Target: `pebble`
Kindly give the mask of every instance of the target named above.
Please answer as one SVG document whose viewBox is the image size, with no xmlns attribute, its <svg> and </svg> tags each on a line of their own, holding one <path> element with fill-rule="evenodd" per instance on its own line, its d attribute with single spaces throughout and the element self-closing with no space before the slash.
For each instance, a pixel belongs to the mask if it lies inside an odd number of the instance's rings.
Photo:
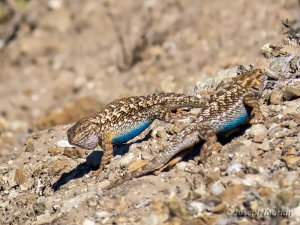
<svg viewBox="0 0 300 225">
<path fill-rule="evenodd" d="M 158 225 L 163 224 L 166 219 L 167 219 L 166 216 L 161 215 L 155 212 L 151 213 L 149 213 L 151 214 L 145 217 L 141 220 L 141 224 L 146 225 Z"/>
<path fill-rule="evenodd" d="M 19 185 L 23 184 L 27 182 L 27 174 L 26 176 L 27 172 L 26 169 L 22 168 L 18 168 L 17 170 L 16 168 L 15 175 L 15 180 L 18 185 Z"/>
<path fill-rule="evenodd" d="M 82 149 L 77 147 L 73 148 L 75 147 L 69 148 L 71 147 L 65 147 L 64 150 L 63 155 L 64 155 L 70 158 L 75 159 L 80 158 L 84 158 L 85 156 L 85 151 Z"/>
<path fill-rule="evenodd" d="M 295 169 L 295 168 L 300 166 L 300 156 L 297 156 L 290 155 L 282 157 L 282 160 L 286 163 L 287 167 L 291 169 Z"/>
<path fill-rule="evenodd" d="M 202 216 L 203 212 L 205 211 L 207 207 L 205 206 L 207 205 L 202 202 L 198 201 L 191 201 L 188 205 L 188 210 L 192 212 L 191 213 L 195 216 L 193 217 L 198 217 Z"/>
<path fill-rule="evenodd" d="M 281 91 L 275 90 L 277 91 L 272 91 L 270 95 L 270 103 L 276 105 L 278 105 L 282 103 L 283 94 L 282 91 Z"/>
<path fill-rule="evenodd" d="M 9 186 L 9 187 L 13 187 L 17 185 L 16 181 L 15 180 L 15 175 L 16 171 L 15 173 L 16 170 L 10 170 L 7 174 L 7 182 Z"/>
<path fill-rule="evenodd" d="M 34 152 L 35 150 L 34 143 L 33 145 L 34 141 L 32 137 L 29 137 L 26 141 L 25 145 L 26 147 L 26 151 L 29 152 Z"/>
<path fill-rule="evenodd" d="M 130 152 L 127 154 L 119 160 L 119 164 L 122 168 L 127 167 L 130 163 L 134 161 L 136 157 L 135 156 L 133 153 Z"/>
<path fill-rule="evenodd" d="M 262 143 L 265 138 L 266 138 L 268 130 L 267 129 L 264 125 L 260 124 L 254 124 L 248 131 L 249 136 L 254 139 L 253 140 L 253 141 L 258 143 Z"/>
<path fill-rule="evenodd" d="M 48 3 L 48 7 L 51 9 L 56 10 L 61 8 L 63 4 L 62 0 L 50 0 Z"/>
<path fill-rule="evenodd" d="M 227 168 L 226 173 L 230 175 L 234 173 L 237 173 L 241 171 L 244 167 L 242 164 L 238 163 L 233 163 L 235 164 L 232 164 Z"/>
<path fill-rule="evenodd" d="M 55 175 L 65 168 L 69 164 L 67 160 L 59 159 L 53 162 L 49 165 L 49 169 L 50 173 Z"/>
<path fill-rule="evenodd" d="M 224 185 L 219 181 L 216 182 L 215 182 L 210 186 L 209 190 L 211 194 L 216 196 L 222 193 L 225 189 Z"/>
<path fill-rule="evenodd" d="M 48 148 L 48 152 L 51 156 L 55 156 L 61 154 L 61 149 L 55 146 L 51 146 Z"/>
<path fill-rule="evenodd" d="M 95 223 L 93 220 L 89 219 L 85 219 L 83 223 L 83 225 L 94 225 Z"/>
<path fill-rule="evenodd" d="M 97 212 L 96 213 L 96 217 L 101 218 L 109 218 L 113 216 L 114 214 L 112 212 L 104 211 L 99 211 Z"/>
<path fill-rule="evenodd" d="M 63 148 L 70 147 L 75 147 L 75 146 L 70 144 L 68 141 L 69 140 L 59 140 L 58 142 L 57 140 L 56 146 L 59 147 Z"/>
<path fill-rule="evenodd" d="M 264 139 L 260 147 L 260 149 L 264 150 L 265 151 L 269 151 L 270 149 L 270 140 L 266 139 Z"/>
<path fill-rule="evenodd" d="M 286 108 L 282 110 L 284 114 L 289 114 L 293 116 L 297 119 L 300 119 L 300 99 L 296 99 L 296 100 L 285 102 L 285 104 Z"/>
</svg>

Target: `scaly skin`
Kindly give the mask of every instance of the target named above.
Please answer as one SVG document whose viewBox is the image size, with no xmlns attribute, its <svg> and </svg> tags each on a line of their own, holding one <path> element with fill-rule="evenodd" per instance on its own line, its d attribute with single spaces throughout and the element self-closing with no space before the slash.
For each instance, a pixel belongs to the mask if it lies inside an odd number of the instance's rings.
<svg viewBox="0 0 300 225">
<path fill-rule="evenodd" d="M 104 152 L 100 170 L 102 170 L 105 165 L 108 164 L 113 156 L 113 145 L 124 143 L 137 136 L 148 127 L 156 119 L 169 122 L 173 122 L 174 117 L 170 111 L 182 108 L 200 107 L 203 102 L 201 98 L 182 94 L 170 93 L 163 93 L 159 94 L 154 94 L 146 96 L 137 96 L 115 100 L 99 111 L 96 115 L 81 119 L 67 131 L 68 141 L 73 145 L 75 145 L 85 149 L 93 149 L 100 145 Z"/>
<path fill-rule="evenodd" d="M 219 87 L 215 94 L 205 103 L 196 117 L 190 124 L 177 134 L 171 137 L 168 147 L 162 151 L 148 162 L 144 163 L 140 168 L 126 174 L 122 177 L 111 183 L 106 189 L 110 189 L 136 177 L 164 168 L 167 163 L 176 155 L 180 154 L 186 149 L 193 146 L 201 140 L 205 141 L 201 153 L 201 158 L 203 162 L 212 152 L 221 150 L 222 146 L 217 140 L 216 134 L 229 131 L 247 122 L 254 123 L 262 122 L 262 117 L 257 99 L 261 94 L 265 84 L 266 77 L 260 69 L 256 69 L 254 70 L 245 72 L 237 77 L 233 78 L 233 81 L 223 85 L 223 87 Z M 178 158 L 182 159 L 182 155 Z M 254 119 L 250 117 L 255 116 Z M 180 161 L 178 159 L 174 162 Z"/>
</svg>

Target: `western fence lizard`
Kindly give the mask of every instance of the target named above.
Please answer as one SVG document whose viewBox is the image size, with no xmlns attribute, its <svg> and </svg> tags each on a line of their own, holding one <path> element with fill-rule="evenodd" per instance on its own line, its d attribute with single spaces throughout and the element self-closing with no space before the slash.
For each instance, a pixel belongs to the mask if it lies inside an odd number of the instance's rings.
<svg viewBox="0 0 300 225">
<path fill-rule="evenodd" d="M 109 162 L 113 154 L 113 144 L 119 144 L 124 143 L 137 136 L 148 127 L 156 119 L 171 122 L 173 121 L 172 111 L 181 108 L 201 107 L 202 99 L 197 97 L 183 94 L 169 93 L 161 93 L 144 96 L 137 96 L 119 99 L 112 102 L 102 109 L 95 115 L 81 119 L 67 131 L 68 140 L 70 144 L 78 146 L 85 149 L 92 149 L 100 145 L 104 151 L 104 155 L 102 161 L 100 170 Z"/>
<path fill-rule="evenodd" d="M 257 99 L 261 94 L 265 84 L 266 77 L 262 70 L 258 69 L 254 69 L 243 73 L 234 78 L 231 82 L 227 83 L 222 87 L 218 88 L 215 94 L 211 96 L 207 102 L 203 104 L 200 111 L 191 123 L 176 135 L 172 136 L 167 147 L 156 156 L 134 171 L 127 173 L 122 177 L 113 182 L 104 189 L 110 189 L 136 177 L 138 177 L 162 168 L 176 155 L 181 153 L 186 149 L 193 146 L 201 140 L 205 141 L 201 151 L 201 158 L 203 162 L 212 152 L 221 150 L 222 146 L 217 140 L 216 134 L 229 131 L 247 122 L 254 123 L 262 122 L 262 117 Z"/>
</svg>

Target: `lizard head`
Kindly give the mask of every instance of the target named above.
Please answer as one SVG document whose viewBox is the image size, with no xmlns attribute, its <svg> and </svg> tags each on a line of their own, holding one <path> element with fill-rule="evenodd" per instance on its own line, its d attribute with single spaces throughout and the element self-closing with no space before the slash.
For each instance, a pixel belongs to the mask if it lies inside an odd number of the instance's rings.
<svg viewBox="0 0 300 225">
<path fill-rule="evenodd" d="M 69 143 L 85 149 L 92 149 L 98 146 L 100 141 L 100 137 L 99 124 L 98 124 L 94 121 L 92 117 L 90 118 L 84 118 L 79 121 L 72 126 L 72 127 L 68 129 L 67 134 Z"/>
<path fill-rule="evenodd" d="M 243 73 L 235 78 L 235 82 L 239 85 L 245 88 L 245 89 L 249 89 L 258 94 L 260 94 L 265 86 L 266 84 L 266 78 L 267 78 L 263 71 L 260 69 L 254 69 Z"/>
</svg>

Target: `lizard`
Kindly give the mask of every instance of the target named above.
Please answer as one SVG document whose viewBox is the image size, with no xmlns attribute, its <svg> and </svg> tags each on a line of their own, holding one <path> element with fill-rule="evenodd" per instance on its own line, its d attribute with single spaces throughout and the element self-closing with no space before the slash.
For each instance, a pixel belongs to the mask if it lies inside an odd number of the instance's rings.
<svg viewBox="0 0 300 225">
<path fill-rule="evenodd" d="M 137 136 L 150 126 L 155 119 L 173 123 L 175 118 L 171 111 L 182 108 L 196 108 L 201 106 L 203 101 L 200 97 L 190 95 L 174 93 L 156 93 L 151 95 L 141 96 L 134 96 L 115 100 L 107 105 L 94 115 L 83 118 L 77 122 L 67 130 L 67 136 L 70 144 L 86 149 L 95 149 L 99 144 L 103 151 L 101 166 L 98 171 L 103 170 L 104 166 L 108 164 L 113 156 L 113 146 L 124 143 Z"/>
<path fill-rule="evenodd" d="M 251 69 L 240 74 L 230 82 L 223 84 L 223 87 L 218 87 L 215 93 L 204 103 L 199 112 L 189 125 L 184 128 L 176 134 L 171 137 L 167 147 L 157 155 L 148 161 L 144 162 L 136 169 L 127 173 L 109 184 L 103 189 L 110 189 L 134 178 L 156 171 L 160 171 L 165 168 L 168 163 L 173 164 L 182 159 L 181 153 L 193 146 L 201 140 L 205 142 L 202 147 L 200 154 L 200 158 L 203 164 L 213 151 L 219 152 L 223 146 L 217 140 L 217 134 L 227 132 L 237 128 L 239 126 L 248 122 L 251 124 L 263 122 L 263 118 L 258 101 L 258 96 L 259 98 L 266 83 L 266 77 L 264 73 L 261 69 Z M 176 154 L 178 158 L 171 160 Z"/>
</svg>

